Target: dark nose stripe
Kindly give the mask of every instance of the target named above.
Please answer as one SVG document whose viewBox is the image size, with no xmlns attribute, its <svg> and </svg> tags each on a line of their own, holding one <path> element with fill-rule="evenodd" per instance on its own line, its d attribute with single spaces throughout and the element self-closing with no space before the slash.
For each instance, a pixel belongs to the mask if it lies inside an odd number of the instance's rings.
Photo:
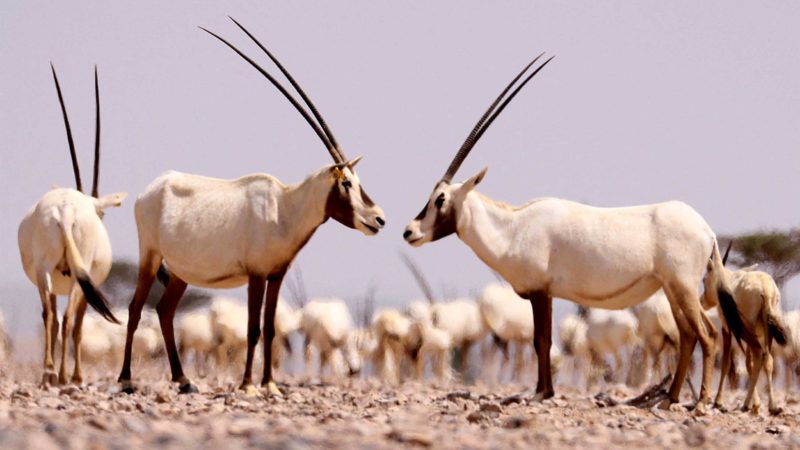
<svg viewBox="0 0 800 450">
<path fill-rule="evenodd" d="M 412 234 L 411 230 L 405 230 L 405 231 L 403 235 L 404 239 L 406 239 Z"/>
<path fill-rule="evenodd" d="M 362 186 L 359 185 L 360 195 L 361 193 L 362 200 L 367 207 L 371 207 L 375 205 L 371 198 L 367 195 Z"/>
<path fill-rule="evenodd" d="M 385 220 L 382 218 L 377 216 L 376 221 L 380 226 L 384 226 L 385 224 Z"/>
</svg>

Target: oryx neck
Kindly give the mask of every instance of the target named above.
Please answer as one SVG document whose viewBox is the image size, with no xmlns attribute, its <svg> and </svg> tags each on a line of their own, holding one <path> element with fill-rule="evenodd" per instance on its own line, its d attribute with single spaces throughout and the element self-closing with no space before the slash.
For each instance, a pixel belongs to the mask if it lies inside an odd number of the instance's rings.
<svg viewBox="0 0 800 450">
<path fill-rule="evenodd" d="M 282 200 L 282 210 L 286 215 L 290 222 L 299 229 L 313 231 L 326 220 L 325 213 L 326 200 L 332 186 L 330 178 L 319 172 L 315 172 L 299 183 L 286 186 Z"/>
<path fill-rule="evenodd" d="M 471 191 L 466 196 L 457 213 L 457 231 L 459 238 L 463 241 L 488 265 L 499 272 L 499 261 L 508 251 L 512 241 L 511 236 L 515 211 L 475 191 Z"/>
</svg>

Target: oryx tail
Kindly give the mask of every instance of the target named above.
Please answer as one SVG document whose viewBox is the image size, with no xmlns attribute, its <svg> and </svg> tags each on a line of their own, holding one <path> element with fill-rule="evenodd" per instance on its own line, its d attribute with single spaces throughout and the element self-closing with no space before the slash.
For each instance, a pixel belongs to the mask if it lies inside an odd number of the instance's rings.
<svg viewBox="0 0 800 450">
<path fill-rule="evenodd" d="M 777 343 L 782 346 L 787 345 L 787 336 L 788 334 L 783 319 L 780 307 L 780 294 L 776 287 L 775 291 L 776 295 L 771 298 L 763 298 L 763 309 L 764 319 L 766 324 L 769 337 L 774 338 Z"/>
<path fill-rule="evenodd" d="M 759 349 L 760 345 L 751 325 L 745 322 L 739 311 L 731 288 L 727 276 L 727 272 L 724 267 L 724 263 L 719 251 L 718 243 L 714 237 L 711 259 L 714 266 L 713 272 L 716 278 L 712 285 L 716 287 L 716 294 L 726 323 L 736 339 L 741 344 L 742 338 L 747 344 Z"/>
<path fill-rule="evenodd" d="M 80 254 L 73 237 L 72 230 L 73 221 L 66 216 L 61 222 L 61 228 L 64 240 L 66 251 L 66 257 L 69 268 L 80 286 L 89 305 L 94 309 L 104 318 L 110 322 L 120 324 L 119 320 L 114 316 L 109 307 L 106 298 L 102 293 L 94 284 Z"/>
</svg>

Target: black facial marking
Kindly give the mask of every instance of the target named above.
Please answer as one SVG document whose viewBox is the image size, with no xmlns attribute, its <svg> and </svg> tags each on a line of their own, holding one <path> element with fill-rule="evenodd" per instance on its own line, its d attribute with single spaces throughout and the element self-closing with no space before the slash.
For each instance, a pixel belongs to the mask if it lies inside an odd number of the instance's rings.
<svg viewBox="0 0 800 450">
<path fill-rule="evenodd" d="M 434 223 L 431 241 L 435 241 L 451 234 L 456 233 L 457 229 L 456 224 L 456 219 L 455 208 L 452 206 L 446 211 L 437 210 L 436 214 L 436 218 Z"/>
<path fill-rule="evenodd" d="M 415 218 L 415 220 L 419 220 L 420 221 L 424 219 L 426 215 L 427 209 L 427 203 L 420 212 Z"/>
<path fill-rule="evenodd" d="M 337 184 L 333 184 L 327 198 L 325 210 L 326 218 L 330 217 L 348 227 L 355 228 L 354 219 L 354 211 L 349 199 L 349 195 L 343 192 L 338 188 Z"/>
<path fill-rule="evenodd" d="M 375 204 L 365 191 L 361 185 L 359 185 L 359 189 L 362 200 L 367 207 L 373 207 Z"/>
<path fill-rule="evenodd" d="M 437 198 L 435 201 L 435 205 L 437 209 L 441 209 L 444 204 L 445 198 L 445 197 L 444 193 L 441 193 Z"/>
</svg>

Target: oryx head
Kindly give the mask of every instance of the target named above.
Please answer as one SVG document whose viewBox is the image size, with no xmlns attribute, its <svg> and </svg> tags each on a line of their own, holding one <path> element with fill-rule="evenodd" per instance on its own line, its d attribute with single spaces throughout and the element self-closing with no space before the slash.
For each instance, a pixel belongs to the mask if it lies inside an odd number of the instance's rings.
<svg viewBox="0 0 800 450">
<path fill-rule="evenodd" d="M 475 126 L 455 156 L 442 179 L 436 184 L 424 208 L 406 228 L 403 236 L 408 243 L 414 246 L 420 246 L 428 242 L 434 241 L 451 234 L 457 231 L 457 213 L 466 195 L 480 183 L 485 175 L 487 167 L 462 183 L 454 183 L 453 178 L 462 163 L 479 139 L 497 117 L 520 90 L 546 65 L 551 61 L 553 57 L 549 58 L 531 73 L 500 103 L 511 88 L 544 54 L 540 54 L 532 61 L 511 81 L 490 106 Z"/>
<path fill-rule="evenodd" d="M 95 65 L 94 78 L 95 82 L 96 108 L 96 124 L 94 158 L 93 183 L 90 197 L 94 205 L 97 215 L 102 219 L 106 208 L 120 206 L 127 193 L 116 193 L 99 197 L 98 192 L 99 169 L 100 157 L 100 110 L 99 87 L 97 67 Z M 76 152 L 66 109 L 56 72 L 51 62 L 51 67 L 65 125 L 72 163 L 76 184 L 76 190 L 83 193 L 80 172 Z"/>
<path fill-rule="evenodd" d="M 347 160 L 333 134 L 313 103 L 300 86 L 273 54 L 265 47 L 244 27 L 231 17 L 232 21 L 268 56 L 284 75 L 303 100 L 311 114 L 270 74 L 255 62 L 222 37 L 200 26 L 200 28 L 224 43 L 250 64 L 272 83 L 298 111 L 312 128 L 323 143 L 335 162 L 328 168 L 330 185 L 330 190 L 325 207 L 326 218 L 330 217 L 349 227 L 357 229 L 368 235 L 376 234 L 385 224 L 385 217 L 381 208 L 374 203 L 366 193 L 355 171 L 355 167 L 362 157 Z"/>
</svg>

